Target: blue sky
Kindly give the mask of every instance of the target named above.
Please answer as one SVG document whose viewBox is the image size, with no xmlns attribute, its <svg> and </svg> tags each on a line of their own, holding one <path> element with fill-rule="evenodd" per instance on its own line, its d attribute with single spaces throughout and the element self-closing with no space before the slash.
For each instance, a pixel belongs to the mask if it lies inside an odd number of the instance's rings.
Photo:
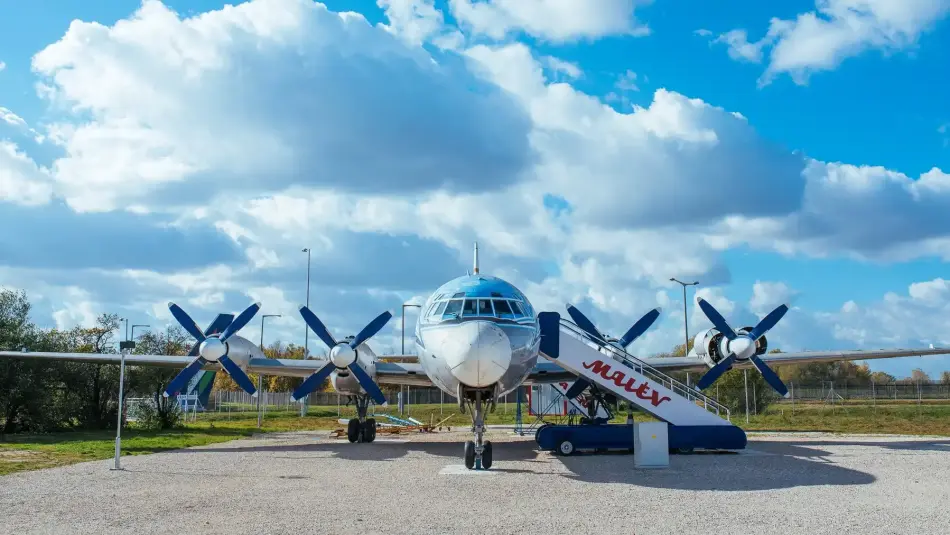
<svg viewBox="0 0 950 535">
<path fill-rule="evenodd" d="M 781 346 L 796 349 L 950 345 L 950 176 L 950 101 L 944 97 L 950 76 L 950 2 L 884 2 L 880 11 L 855 11 L 851 0 L 824 2 L 817 27 L 802 23 L 819 9 L 813 0 L 783 2 L 654 0 L 596 0 L 563 17 L 542 0 L 381 1 L 360 3 L 369 24 L 341 23 L 334 11 L 354 9 L 354 2 L 328 1 L 329 17 L 302 0 L 257 0 L 222 13 L 223 2 L 150 2 L 126 34 L 116 23 L 135 14 L 139 1 L 55 1 L 0 6 L 0 108 L 0 139 L 10 150 L 0 156 L 0 176 L 9 169 L 0 245 L 17 253 L 0 256 L 1 278 L 37 297 L 36 318 L 49 325 L 87 322 L 97 311 L 114 310 L 156 325 L 171 319 L 161 305 L 171 299 L 189 300 L 198 317 L 239 309 L 261 295 L 289 310 L 269 334 L 288 341 L 302 332 L 291 306 L 301 300 L 302 246 L 315 249 L 319 303 L 342 331 L 359 328 L 382 309 L 420 298 L 468 265 L 471 240 L 482 241 L 483 261 L 520 286 L 541 310 L 576 301 L 606 328 L 622 331 L 653 305 L 665 305 L 667 313 L 639 350 L 650 354 L 680 341 L 681 296 L 668 277 L 697 278 L 706 298 L 751 319 L 789 297 L 797 308 L 775 332 Z M 918 365 L 935 375 L 950 366 L 945 358 L 872 363 L 902 376 Z M 43 232 L 44 240 L 25 242 L 14 221 Z M 384 345 L 397 346 L 397 332 L 386 332 Z M 101 238 L 93 247 L 80 246 L 91 234 Z"/>
</svg>

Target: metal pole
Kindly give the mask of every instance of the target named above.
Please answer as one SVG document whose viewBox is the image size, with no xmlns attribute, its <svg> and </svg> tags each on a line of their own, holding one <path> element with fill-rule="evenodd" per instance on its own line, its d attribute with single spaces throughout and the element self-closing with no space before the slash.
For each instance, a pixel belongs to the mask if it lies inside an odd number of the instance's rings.
<svg viewBox="0 0 950 535">
<path fill-rule="evenodd" d="M 698 281 L 687 283 L 680 281 L 675 278 L 670 278 L 671 281 L 681 284 L 683 288 L 684 314 L 684 332 L 685 336 L 684 341 L 684 357 L 688 354 L 689 350 L 688 319 L 686 286 L 698 285 Z"/>
<path fill-rule="evenodd" d="M 746 423 L 749 424 L 749 401 L 748 392 L 747 369 L 744 369 L 743 372 L 744 377 L 745 399 L 745 407 Z"/>
<path fill-rule="evenodd" d="M 260 429 L 262 426 L 262 403 L 261 398 L 263 397 L 260 393 L 262 389 L 262 375 L 258 373 L 258 382 L 257 389 L 258 387 L 257 406 L 258 415 L 257 426 Z"/>
<path fill-rule="evenodd" d="M 403 304 L 401 314 L 401 355 L 405 355 L 405 304 Z"/>
<path fill-rule="evenodd" d="M 125 364 L 125 359 L 128 353 L 129 349 L 123 348 L 120 355 L 120 379 L 118 405 L 117 428 L 115 443 L 114 464 L 114 470 L 121 470 L 120 461 L 121 439 L 121 433 L 123 410 L 124 382 Z"/>
</svg>

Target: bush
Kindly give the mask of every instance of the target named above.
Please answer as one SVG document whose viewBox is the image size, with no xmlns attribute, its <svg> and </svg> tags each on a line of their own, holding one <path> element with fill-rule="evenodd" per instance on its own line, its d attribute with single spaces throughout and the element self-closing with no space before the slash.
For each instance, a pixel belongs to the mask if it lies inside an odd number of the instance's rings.
<svg viewBox="0 0 950 535">
<path fill-rule="evenodd" d="M 134 416 L 136 419 L 136 427 L 149 430 L 164 430 L 183 426 L 184 414 L 179 405 L 174 401 L 169 398 L 159 397 L 158 399 L 152 398 L 136 405 L 134 409 Z"/>
</svg>

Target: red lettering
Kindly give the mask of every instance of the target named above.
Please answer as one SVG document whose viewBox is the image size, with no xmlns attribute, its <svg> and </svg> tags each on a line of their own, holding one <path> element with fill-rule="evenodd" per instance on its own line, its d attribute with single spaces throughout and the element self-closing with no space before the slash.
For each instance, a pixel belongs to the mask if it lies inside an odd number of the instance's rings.
<svg viewBox="0 0 950 535">
<path fill-rule="evenodd" d="M 582 365 L 593 373 L 599 375 L 604 379 L 608 381 L 612 381 L 619 387 L 630 393 L 634 393 L 638 398 L 650 401 L 653 406 L 658 406 L 665 401 L 671 401 L 671 398 L 667 396 L 660 397 L 659 391 L 651 390 L 649 383 L 645 382 L 634 388 L 636 384 L 636 379 L 632 377 L 628 379 L 623 371 L 616 371 L 608 375 L 612 368 L 601 360 L 597 360 L 592 363 L 583 362 Z"/>
</svg>

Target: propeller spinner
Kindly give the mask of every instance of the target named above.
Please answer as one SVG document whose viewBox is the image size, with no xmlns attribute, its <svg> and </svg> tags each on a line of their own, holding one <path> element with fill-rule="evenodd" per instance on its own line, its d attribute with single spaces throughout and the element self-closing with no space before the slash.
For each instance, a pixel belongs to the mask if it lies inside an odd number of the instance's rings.
<svg viewBox="0 0 950 535">
<path fill-rule="evenodd" d="M 298 401 L 313 392 L 330 374 L 335 369 L 349 369 L 353 374 L 363 389 L 372 397 L 377 404 L 387 406 L 386 398 L 379 387 L 357 362 L 357 348 L 364 342 L 376 334 L 392 318 L 392 314 L 387 311 L 381 314 L 368 324 L 349 342 L 337 342 L 317 316 L 302 304 L 299 308 L 304 321 L 313 331 L 330 349 L 328 363 L 305 379 L 301 385 L 292 393 L 292 400 Z"/>
<path fill-rule="evenodd" d="M 702 298 L 697 298 L 698 305 L 717 330 L 726 338 L 725 347 L 728 355 L 707 372 L 695 385 L 697 389 L 701 390 L 710 386 L 738 360 L 751 360 L 754 365 L 773 389 L 784 397 L 788 397 L 788 391 L 784 384 L 775 372 L 764 363 L 756 354 L 756 341 L 776 325 L 789 309 L 787 304 L 780 305 L 766 316 L 749 333 L 736 333 L 714 307 Z"/>
<path fill-rule="evenodd" d="M 658 307 L 647 313 L 636 322 L 628 330 L 616 343 L 625 349 L 648 329 L 660 315 L 662 309 Z M 610 345 L 611 341 L 609 337 L 599 332 L 590 320 L 575 307 L 567 303 L 566 309 L 577 326 L 594 338 L 596 342 L 605 345 Z M 568 399 L 577 398 L 590 383 L 582 378 L 578 378 L 565 394 Z"/>
<path fill-rule="evenodd" d="M 258 395 L 257 391 L 249 377 L 228 355 L 229 350 L 227 340 L 248 323 L 260 309 L 261 303 L 254 303 L 246 309 L 226 326 L 221 333 L 207 336 L 200 329 L 191 317 L 175 303 L 168 303 L 169 309 L 181 326 L 198 341 L 197 358 L 177 375 L 168 385 L 163 393 L 164 398 L 179 392 L 204 365 L 210 362 L 218 362 L 226 372 L 239 386 L 253 397 Z"/>
</svg>

